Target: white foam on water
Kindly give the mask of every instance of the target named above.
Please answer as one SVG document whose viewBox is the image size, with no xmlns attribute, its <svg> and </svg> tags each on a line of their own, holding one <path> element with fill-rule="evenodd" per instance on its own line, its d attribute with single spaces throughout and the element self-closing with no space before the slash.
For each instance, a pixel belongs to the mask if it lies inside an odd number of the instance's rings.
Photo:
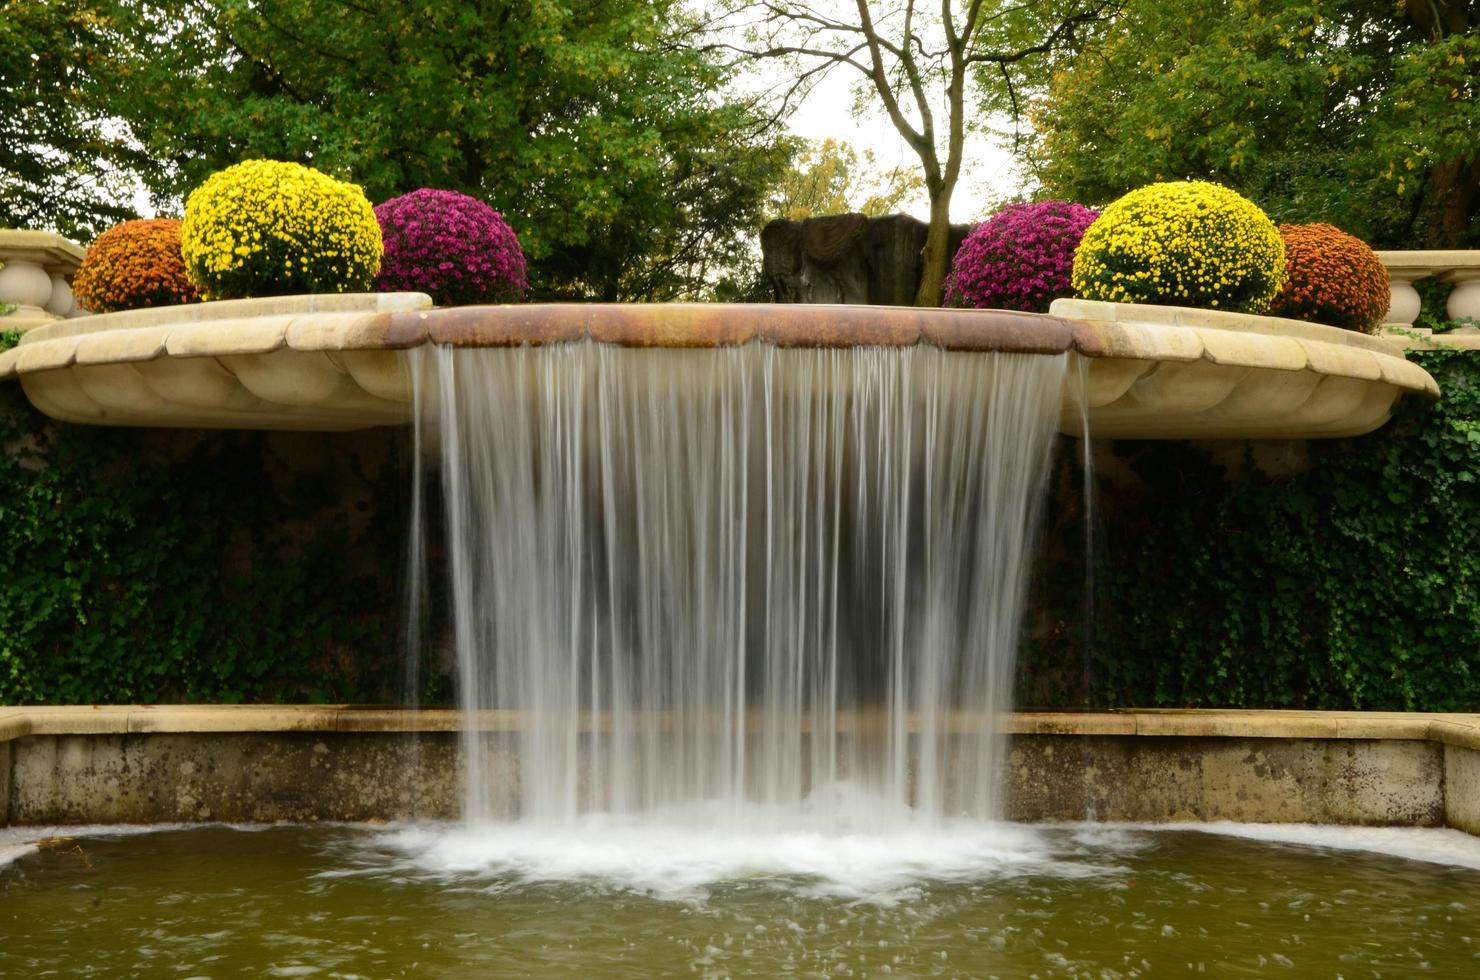
<svg viewBox="0 0 1480 980">
<path fill-rule="evenodd" d="M 528 883 L 558 882 L 589 883 L 674 900 L 702 897 L 714 885 L 733 882 L 774 883 L 776 887 L 832 897 L 893 904 L 922 882 L 963 881 L 1051 870 L 1056 861 L 1037 834 L 1023 826 L 970 822 L 935 824 L 880 833 L 829 833 L 805 829 L 715 833 L 688 819 L 650 813 L 633 818 L 598 813 L 572 828 L 549 829 L 520 821 L 472 830 L 462 825 L 409 827 L 383 836 L 378 843 L 399 853 L 417 869 L 450 878 L 489 877 Z M 1084 864 L 1079 873 L 1095 873 Z"/>
<path fill-rule="evenodd" d="M 728 883 L 764 884 L 805 894 L 888 905 L 917 895 L 919 886 L 937 883 L 968 883 L 1024 876 L 1071 878 L 1114 876 L 1124 871 L 1123 859 L 1157 845 L 1160 834 L 1194 832 L 1273 843 L 1378 854 L 1394 858 L 1480 870 L 1480 839 L 1448 829 L 1216 823 L 1200 824 L 1083 823 L 1040 826 L 972 820 L 904 822 L 889 829 L 854 832 L 782 827 L 775 812 L 758 806 L 752 832 L 706 826 L 701 807 L 628 816 L 592 814 L 575 827 L 552 828 L 519 821 L 472 828 L 462 824 L 396 826 L 371 841 L 376 857 L 360 852 L 360 867 L 327 873 L 332 876 L 382 873 L 387 850 L 396 869 L 433 875 L 460 886 L 500 888 L 513 884 L 571 883 L 633 891 L 668 900 L 702 899 L 712 887 Z"/>
<path fill-rule="evenodd" d="M 184 829 L 190 826 L 185 824 L 156 824 L 152 825 L 84 825 L 80 826 L 42 825 L 0 828 L 0 870 L 14 862 L 39 851 L 41 843 L 49 841 L 102 836 L 115 836 L 134 835 Z"/>
<path fill-rule="evenodd" d="M 431 875 L 458 886 L 503 888 L 512 884 L 571 883 L 636 892 L 667 900 L 702 899 L 714 886 L 739 883 L 768 886 L 818 896 L 888 905 L 915 894 L 923 883 L 963 883 L 1027 875 L 1082 878 L 1119 872 L 1118 857 L 1142 848 L 1145 835 L 1122 833 L 1120 841 L 1106 838 L 1089 848 L 1067 840 L 1061 831 L 971 818 L 947 819 L 905 811 L 883 824 L 868 818 L 884 808 L 858 792 L 850 809 L 866 819 L 836 821 L 836 799 L 819 808 L 747 804 L 736 822 L 733 801 L 721 800 L 629 814 L 590 813 L 573 824 L 520 820 L 470 825 L 464 823 L 395 825 L 353 850 L 352 867 L 324 873 L 328 877 L 380 874 L 387 870 Z"/>
<path fill-rule="evenodd" d="M 1165 830 L 1198 832 L 1272 843 L 1281 843 L 1343 851 L 1369 852 L 1414 861 L 1480 870 L 1480 838 L 1457 830 L 1444 828 L 1360 827 L 1305 824 L 1251 824 L 1221 821 L 1197 823 L 1123 825 L 1128 829 L 1147 831 Z"/>
<path fill-rule="evenodd" d="M 39 850 L 35 844 L 0 844 L 0 870 L 8 865 Z"/>
<path fill-rule="evenodd" d="M 0 828 L 0 869 L 25 857 L 38 852 L 43 844 L 101 837 L 139 836 L 160 833 L 209 828 L 226 828 L 246 832 L 270 829 L 273 824 L 231 823 L 160 823 L 153 824 L 30 825 Z"/>
</svg>

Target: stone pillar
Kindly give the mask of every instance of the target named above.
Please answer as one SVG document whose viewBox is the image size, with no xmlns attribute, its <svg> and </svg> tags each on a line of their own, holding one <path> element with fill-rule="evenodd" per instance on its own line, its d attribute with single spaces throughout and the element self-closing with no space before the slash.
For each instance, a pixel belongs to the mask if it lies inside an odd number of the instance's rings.
<svg viewBox="0 0 1480 980">
<path fill-rule="evenodd" d="M 1450 320 L 1467 320 L 1480 321 L 1480 266 L 1451 269 L 1442 279 L 1455 284 L 1447 302 L 1447 312 Z M 1479 253 L 1476 260 L 1480 260 Z"/>
<path fill-rule="evenodd" d="M 1389 275 L 1391 295 L 1390 306 L 1383 320 L 1383 324 L 1411 327 L 1417 319 L 1421 309 L 1421 299 L 1413 283 L 1429 276 L 1427 269 L 1396 269 L 1389 267 Z"/>
<path fill-rule="evenodd" d="M 0 304 L 15 307 L 12 313 L 0 318 L 0 330 L 25 330 L 84 312 L 76 306 L 69 283 L 85 253 L 82 247 L 56 234 L 43 232 L 0 229 Z"/>
</svg>

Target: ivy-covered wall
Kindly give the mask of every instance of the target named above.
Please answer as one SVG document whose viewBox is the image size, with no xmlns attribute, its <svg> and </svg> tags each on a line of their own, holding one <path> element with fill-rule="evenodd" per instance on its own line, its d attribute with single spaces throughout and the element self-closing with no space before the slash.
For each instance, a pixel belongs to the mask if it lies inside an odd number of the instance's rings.
<svg viewBox="0 0 1480 980">
<path fill-rule="evenodd" d="M 402 574 L 407 509 L 406 434 L 393 429 L 334 435 L 128 429 L 54 424 L 30 407 L 15 382 L 0 387 L 0 704 L 53 703 L 264 701 L 387 702 L 401 697 Z"/>
<path fill-rule="evenodd" d="M 1212 706 L 1480 710 L 1480 354 L 1421 354 L 1445 392 L 1437 407 L 1405 402 L 1390 425 L 1363 439 L 1289 444 L 1126 442 L 1097 445 L 1091 574 L 1087 576 L 1080 443 L 1063 439 L 1019 671 L 1019 703 L 1042 706 Z M 126 702 L 272 701 L 394 702 L 403 699 L 403 588 L 409 488 L 408 434 L 394 429 L 326 435 L 119 429 L 52 424 L 29 406 L 16 384 L 0 387 L 0 704 Z M 447 667 L 431 653 L 418 681 L 424 703 L 448 697 Z"/>
<path fill-rule="evenodd" d="M 1096 509 L 1086 550 L 1079 443 L 1066 439 L 1058 458 L 1051 512 L 1019 675 L 1019 703 L 1049 706 L 1162 706 L 1480 711 L 1480 353 L 1431 352 L 1417 357 L 1440 382 L 1444 398 L 1434 407 L 1405 399 L 1390 424 L 1365 438 L 1288 445 L 1121 442 L 1097 447 Z"/>
</svg>

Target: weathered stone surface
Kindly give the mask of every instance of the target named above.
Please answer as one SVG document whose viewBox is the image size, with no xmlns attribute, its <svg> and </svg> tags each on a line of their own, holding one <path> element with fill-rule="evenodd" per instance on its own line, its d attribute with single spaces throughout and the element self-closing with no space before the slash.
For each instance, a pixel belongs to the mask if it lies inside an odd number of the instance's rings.
<svg viewBox="0 0 1480 980">
<path fill-rule="evenodd" d="M 1157 822 L 1212 820 L 1456 827 L 1480 834 L 1480 722 L 1474 717 L 1345 712 L 1251 711 L 1151 711 L 1143 712 L 1020 712 L 1003 719 L 1012 736 L 1006 772 L 1010 818 L 1028 821 L 1095 819 Z M 22 824 L 223 820 L 262 821 L 454 816 L 458 808 L 458 713 L 330 706 L 125 707 L 0 709 L 0 785 L 11 822 Z M 492 747 L 489 778 L 515 778 L 515 758 L 496 749 L 520 728 L 517 713 L 491 712 L 479 722 Z"/>
<path fill-rule="evenodd" d="M 921 319 L 920 334 L 924 341 L 947 350 L 981 350 L 985 339 L 992 345 L 990 349 L 1027 353 L 1054 354 L 1074 349 L 1079 340 L 1091 334 L 1079 330 L 1077 322 L 1047 315 L 1006 311 L 990 311 L 993 316 L 989 340 L 976 317 L 985 311 L 961 310 L 942 310 Z"/>
<path fill-rule="evenodd" d="M 778 218 L 762 230 L 763 274 L 776 303 L 827 304 L 913 305 L 921 273 L 921 251 L 926 240 L 927 224 L 905 214 L 870 218 L 858 213 L 816 217 L 797 222 Z M 953 225 L 949 249 L 952 256 L 970 229 L 967 225 Z"/>
<path fill-rule="evenodd" d="M 14 753 L 10 819 L 18 824 L 130 823 L 224 821 L 253 822 L 454 817 L 459 807 L 455 736 L 427 734 L 415 740 L 400 734 L 314 732 L 242 733 L 69 736 L 34 736 L 11 743 Z"/>
<path fill-rule="evenodd" d="M 453 347 L 485 347 L 536 346 L 582 340 L 588 335 L 592 308 L 581 304 L 542 304 L 518 307 L 490 306 L 454 307 L 429 313 L 426 319 L 428 340 L 433 343 Z"/>
<path fill-rule="evenodd" d="M 12 773 L 13 767 L 12 758 L 13 750 L 11 740 L 0 740 L 0 827 L 8 826 L 10 822 L 10 806 Z"/>
<path fill-rule="evenodd" d="M 1404 393 L 1437 398 L 1437 384 L 1420 367 L 1405 360 L 1399 347 L 1384 338 L 1299 321 L 1226 312 L 1139 304 L 1115 304 L 1071 299 L 1054 301 L 1051 314 L 1080 321 L 1075 347 L 1088 358 L 1083 397 L 1088 404 L 1091 433 L 1106 438 L 1323 438 L 1361 435 L 1386 422 L 1393 403 Z M 1069 385 L 1060 431 L 1075 434 L 1082 425 L 1081 393 Z M 1087 344 L 1078 338 L 1084 334 L 1096 335 L 1098 344 Z"/>
<path fill-rule="evenodd" d="M 89 316 L 84 323 L 73 321 L 51 323 L 29 336 L 31 340 L 49 339 L 145 326 L 155 327 L 251 318 L 323 313 L 365 313 L 411 311 L 432 308 L 431 297 L 421 293 L 337 293 L 227 300 L 134 310 Z"/>
<path fill-rule="evenodd" d="M 1470 748 L 1450 744 L 1444 746 L 1445 816 L 1447 825 L 1480 836 L 1480 747 Z"/>
<path fill-rule="evenodd" d="M 1059 820 L 1292 822 L 1373 825 L 1438 826 L 1444 823 L 1443 747 L 1430 742 L 1400 741 L 1249 738 L 1183 735 L 1162 737 L 1066 736 L 1015 736 L 1008 757 L 1008 816 L 1025 821 Z"/>
</svg>

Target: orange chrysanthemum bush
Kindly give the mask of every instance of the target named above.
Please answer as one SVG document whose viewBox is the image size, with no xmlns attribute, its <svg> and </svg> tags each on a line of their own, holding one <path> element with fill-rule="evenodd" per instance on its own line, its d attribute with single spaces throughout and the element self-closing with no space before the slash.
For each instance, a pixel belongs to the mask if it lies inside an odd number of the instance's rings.
<svg viewBox="0 0 1480 980">
<path fill-rule="evenodd" d="M 1372 249 L 1363 241 L 1328 224 L 1287 225 L 1279 229 L 1285 245 L 1287 282 L 1272 304 L 1271 315 L 1311 321 L 1361 331 L 1371 331 L 1377 326 L 1388 309 L 1391 295 L 1387 271 Z"/>
<path fill-rule="evenodd" d="M 128 220 L 107 230 L 92 243 L 74 278 L 73 291 L 79 303 L 94 314 L 198 302 L 201 296 L 188 279 L 181 251 L 181 221 L 173 219 Z"/>
</svg>

